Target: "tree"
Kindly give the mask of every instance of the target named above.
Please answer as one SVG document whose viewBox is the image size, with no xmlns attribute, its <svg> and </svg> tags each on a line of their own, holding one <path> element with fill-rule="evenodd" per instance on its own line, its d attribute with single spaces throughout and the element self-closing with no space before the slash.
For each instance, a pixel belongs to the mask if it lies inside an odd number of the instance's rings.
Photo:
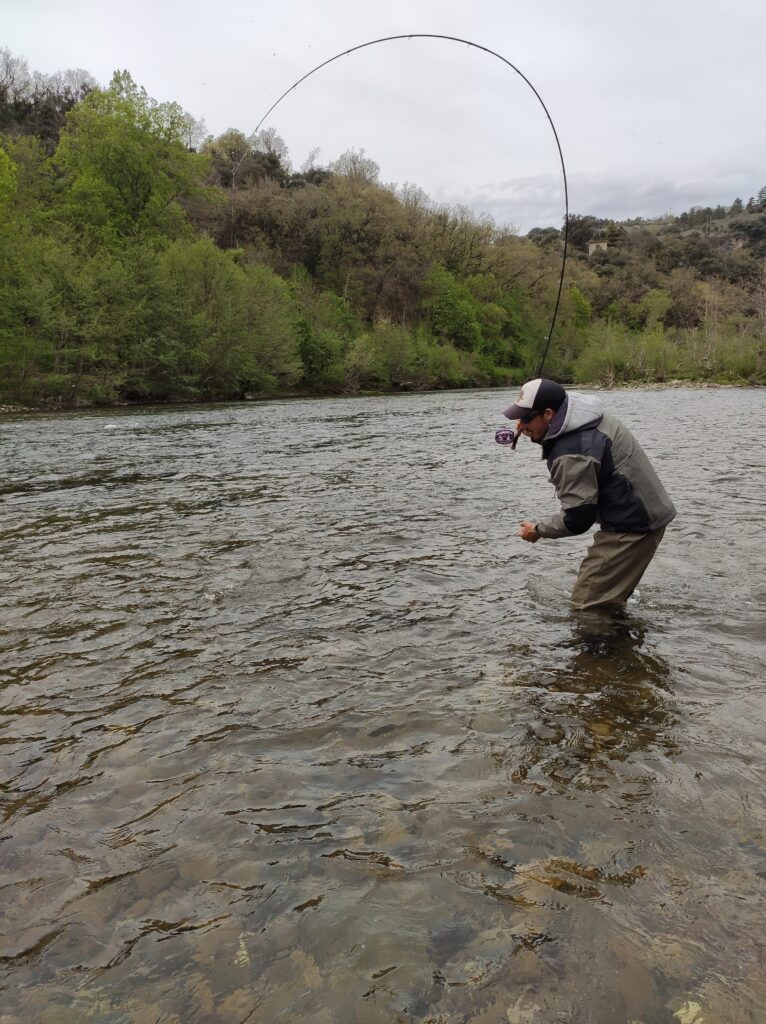
<svg viewBox="0 0 766 1024">
<path fill-rule="evenodd" d="M 187 220 L 178 201 L 201 190 L 208 163 L 206 159 L 187 150 L 188 116 L 177 103 L 157 103 L 125 72 L 116 72 L 108 90 L 94 90 L 68 114 L 66 127 L 54 157 L 68 188 L 66 200 L 72 225 L 95 237 L 112 242 L 147 232 L 178 234 Z"/>
<path fill-rule="evenodd" d="M 624 228 L 613 221 L 609 221 L 605 230 L 605 236 L 609 246 L 613 248 L 619 247 L 624 241 L 626 237 L 626 232 Z"/>
<path fill-rule="evenodd" d="M 279 164 L 283 170 L 289 173 L 290 169 L 289 151 L 284 139 L 278 134 L 274 128 L 270 127 L 262 130 L 256 134 L 253 140 L 252 147 L 255 152 L 262 153 L 271 158 Z"/>
<path fill-rule="evenodd" d="M 16 166 L 2 147 L 0 145 L 0 210 L 8 203 L 17 190 L 17 178 L 18 174 Z"/>
<path fill-rule="evenodd" d="M 8 47 L 0 47 L 0 102 L 5 103 L 12 102 L 28 94 L 32 78 L 27 61 L 23 58 L 15 57 Z"/>
<path fill-rule="evenodd" d="M 356 184 L 370 184 L 379 182 L 379 165 L 373 160 L 365 155 L 365 149 L 356 150 L 352 148 L 343 153 L 338 159 L 330 164 L 330 169 L 333 174 L 344 176 Z"/>
<path fill-rule="evenodd" d="M 668 289 L 672 302 L 668 308 L 663 320 L 664 326 L 671 328 L 675 327 L 688 329 L 698 327 L 702 322 L 704 314 L 704 303 L 701 292 L 701 286 L 690 270 L 677 268 L 671 272 L 668 281 Z"/>
<path fill-rule="evenodd" d="M 202 145 L 202 152 L 210 158 L 219 183 L 226 188 L 246 189 L 265 180 L 273 180 L 282 183 L 287 179 L 289 167 L 287 159 L 287 148 L 275 132 L 262 140 L 262 132 L 251 143 L 241 131 L 229 129 L 217 138 L 208 137 Z M 283 163 L 279 154 L 281 150 L 287 162 Z"/>
<path fill-rule="evenodd" d="M 589 241 L 593 238 L 597 231 L 601 230 L 607 225 L 607 221 L 590 215 L 583 216 L 574 214 L 570 214 L 567 219 L 567 234 L 570 245 L 576 250 L 586 252 Z"/>
<path fill-rule="evenodd" d="M 427 295 L 424 305 L 428 313 L 429 323 L 435 337 L 444 342 L 450 342 L 457 348 L 467 350 L 477 349 L 481 345 L 483 338 L 480 322 L 481 316 L 480 306 L 466 285 L 462 284 L 448 271 L 438 265 L 433 267 L 426 281 Z"/>
<path fill-rule="evenodd" d="M 42 140 L 49 153 L 53 151 L 65 122 L 66 113 L 78 103 L 97 86 L 96 80 L 87 72 L 81 69 L 68 70 L 49 75 L 31 72 L 25 59 L 14 57 L 10 50 L 3 47 L 0 51 L 0 130 L 17 137 L 23 135 L 33 135 Z"/>
<path fill-rule="evenodd" d="M 561 236 L 560 230 L 554 227 L 550 226 L 545 228 L 533 228 L 528 232 L 527 237 L 532 241 L 541 246 L 545 246 L 559 243 Z"/>
</svg>

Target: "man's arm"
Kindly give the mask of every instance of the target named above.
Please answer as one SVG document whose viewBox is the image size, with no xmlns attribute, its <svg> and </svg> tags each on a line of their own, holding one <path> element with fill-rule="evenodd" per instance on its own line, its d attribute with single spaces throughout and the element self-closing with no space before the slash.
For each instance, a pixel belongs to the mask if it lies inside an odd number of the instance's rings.
<svg viewBox="0 0 766 1024">
<path fill-rule="evenodd" d="M 562 507 L 558 514 L 540 521 L 536 526 L 538 537 L 552 539 L 583 534 L 596 522 L 598 507 L 598 476 L 599 464 L 594 457 L 581 454 L 565 454 L 555 460 L 551 472 L 551 478 Z"/>
</svg>

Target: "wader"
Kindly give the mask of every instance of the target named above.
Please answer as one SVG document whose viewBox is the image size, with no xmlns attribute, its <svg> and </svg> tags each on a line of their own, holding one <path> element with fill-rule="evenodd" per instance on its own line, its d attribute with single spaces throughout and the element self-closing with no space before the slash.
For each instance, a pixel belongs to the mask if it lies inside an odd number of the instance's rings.
<svg viewBox="0 0 766 1024">
<path fill-rule="evenodd" d="M 571 598 L 573 608 L 580 610 L 618 605 L 624 603 L 636 587 L 655 553 L 665 531 L 665 526 L 648 533 L 632 533 L 605 531 L 597 531 L 580 567 Z"/>
</svg>

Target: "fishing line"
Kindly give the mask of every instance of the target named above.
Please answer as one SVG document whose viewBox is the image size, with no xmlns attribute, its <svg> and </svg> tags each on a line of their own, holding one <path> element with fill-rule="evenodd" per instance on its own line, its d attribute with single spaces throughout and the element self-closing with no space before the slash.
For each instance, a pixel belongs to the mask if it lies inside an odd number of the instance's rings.
<svg viewBox="0 0 766 1024">
<path fill-rule="evenodd" d="M 266 111 L 247 140 L 247 147 L 233 169 L 231 182 L 232 196 L 232 237 L 234 221 L 233 199 L 235 178 L 238 170 L 247 155 L 252 141 L 268 117 L 291 92 L 317 72 L 343 57 L 378 44 L 396 41 L 415 39 L 434 39 L 458 43 L 476 49 L 496 58 L 516 73 L 532 91 L 539 102 L 551 127 L 557 147 L 561 165 L 564 191 L 564 240 L 561 270 L 556 300 L 550 326 L 535 376 L 540 377 L 547 356 L 555 325 L 563 287 L 568 247 L 568 189 L 566 172 L 562 149 L 553 120 L 540 94 L 528 78 L 511 61 L 487 47 L 465 39 L 448 35 L 425 33 L 414 33 L 383 37 L 362 43 L 341 52 L 317 65 L 292 84 Z"/>
</svg>

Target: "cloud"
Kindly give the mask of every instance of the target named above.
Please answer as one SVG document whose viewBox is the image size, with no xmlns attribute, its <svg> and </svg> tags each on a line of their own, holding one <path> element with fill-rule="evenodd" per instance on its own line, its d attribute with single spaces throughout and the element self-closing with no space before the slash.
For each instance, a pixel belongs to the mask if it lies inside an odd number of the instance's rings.
<svg viewBox="0 0 766 1024">
<path fill-rule="evenodd" d="M 578 173 L 568 176 L 570 213 L 585 214 L 617 220 L 639 217 L 650 218 L 672 213 L 677 215 L 693 206 L 729 206 L 738 195 L 745 201 L 762 187 L 766 172 L 733 170 L 729 167 L 706 167 L 702 173 L 683 175 L 604 173 Z M 438 203 L 467 206 L 477 214 L 489 214 L 498 225 L 514 226 L 524 234 L 535 226 L 562 225 L 564 213 L 563 181 L 560 176 L 546 174 L 485 184 L 475 189 L 452 190 L 444 188 L 436 189 L 432 197 Z"/>
</svg>

